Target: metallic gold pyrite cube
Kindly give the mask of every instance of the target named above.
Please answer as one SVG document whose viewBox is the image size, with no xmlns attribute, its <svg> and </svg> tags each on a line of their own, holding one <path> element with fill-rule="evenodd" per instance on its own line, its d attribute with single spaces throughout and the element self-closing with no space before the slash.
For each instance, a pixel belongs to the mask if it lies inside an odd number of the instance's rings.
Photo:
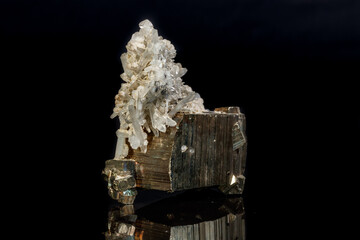
<svg viewBox="0 0 360 240">
<path fill-rule="evenodd" d="M 149 134 L 148 139 L 147 153 L 143 153 L 138 149 L 130 149 L 127 157 L 120 160 L 107 160 L 103 173 L 108 183 L 109 195 L 123 204 L 132 204 L 137 193 L 135 188 L 151 189 L 172 192 L 190 189 L 208 187 L 217 187 L 226 194 L 242 194 L 244 187 L 245 179 L 244 174 L 246 161 L 247 143 L 245 132 L 245 115 L 241 113 L 239 107 L 225 107 L 201 113 L 188 113 L 180 112 L 175 115 L 176 127 L 167 128 L 166 133 L 160 133 L 158 137 Z"/>
</svg>

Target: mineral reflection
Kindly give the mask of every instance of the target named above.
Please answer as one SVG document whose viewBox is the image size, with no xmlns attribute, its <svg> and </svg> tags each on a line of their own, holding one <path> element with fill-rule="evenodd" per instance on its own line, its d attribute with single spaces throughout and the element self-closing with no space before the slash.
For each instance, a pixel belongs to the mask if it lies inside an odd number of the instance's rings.
<svg viewBox="0 0 360 240">
<path fill-rule="evenodd" d="M 209 193 L 197 192 L 187 193 L 159 201 L 138 209 L 134 211 L 134 205 L 122 205 L 112 208 L 108 214 L 108 230 L 105 234 L 105 240 L 136 239 L 156 239 L 160 240 L 165 239 L 177 240 L 218 239 L 232 239 L 245 240 L 245 228 L 244 207 L 242 198 L 228 198 L 213 196 L 209 197 Z M 200 194 L 203 197 L 199 198 Z"/>
</svg>

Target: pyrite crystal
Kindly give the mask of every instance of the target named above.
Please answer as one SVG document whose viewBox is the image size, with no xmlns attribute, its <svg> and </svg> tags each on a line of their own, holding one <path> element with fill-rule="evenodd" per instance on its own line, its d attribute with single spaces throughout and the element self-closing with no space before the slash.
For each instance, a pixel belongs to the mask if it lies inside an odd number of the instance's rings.
<svg viewBox="0 0 360 240">
<path fill-rule="evenodd" d="M 124 71 L 121 75 L 124 82 L 115 98 L 115 106 L 111 118 L 119 117 L 120 127 L 116 132 L 117 141 L 114 159 L 107 161 L 103 172 L 106 176 L 110 196 L 123 204 L 131 204 L 134 200 L 137 193 L 135 187 L 168 191 L 173 191 L 203 187 L 218 186 L 225 193 L 241 193 L 243 189 L 246 152 L 245 117 L 240 111 L 238 107 L 219 108 L 212 111 L 205 110 L 202 98 L 188 86 L 184 84 L 181 78 L 188 71 L 179 63 L 175 63 L 176 50 L 170 41 L 162 38 L 149 20 L 144 20 L 139 24 L 140 28 L 139 32 L 134 33 L 127 45 L 127 53 L 122 54 L 121 60 Z"/>
</svg>

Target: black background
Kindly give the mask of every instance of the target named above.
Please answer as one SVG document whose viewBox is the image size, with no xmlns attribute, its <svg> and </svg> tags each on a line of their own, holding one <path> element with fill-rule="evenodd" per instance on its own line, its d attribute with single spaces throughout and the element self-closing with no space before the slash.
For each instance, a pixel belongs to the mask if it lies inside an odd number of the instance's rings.
<svg viewBox="0 0 360 240">
<path fill-rule="evenodd" d="M 100 175 L 105 161 L 114 155 L 116 121 L 109 118 L 112 112 L 114 97 L 120 87 L 122 70 L 119 58 L 131 36 L 138 28 L 138 23 L 147 18 L 159 29 L 159 34 L 173 43 L 178 53 L 176 59 L 189 71 L 182 79 L 202 96 L 207 109 L 224 106 L 239 106 L 247 118 L 248 151 L 247 180 L 244 194 L 248 228 L 248 239 L 259 239 L 263 237 L 290 237 L 302 233 L 295 219 L 303 215 L 314 220 L 316 213 L 304 206 L 321 207 L 317 196 L 322 193 L 331 194 L 339 190 L 334 172 L 329 167 L 339 168 L 347 162 L 356 159 L 351 150 L 357 144 L 352 140 L 359 128 L 358 113 L 358 91 L 354 84 L 359 80 L 360 38 L 360 2 L 348 0 L 292 0 L 268 1 L 262 0 L 224 1 L 117 1 L 113 0 L 61 1 L 7 1 L 1 0 L 1 29 L 3 68 L 2 83 L 10 83 L 11 87 L 3 86 L 3 94 L 11 90 L 12 96 L 3 101 L 3 106 L 11 110 L 8 120 L 16 125 L 10 141 L 17 148 L 11 152 L 21 160 L 19 171 L 26 171 L 26 194 L 19 192 L 13 197 L 22 200 L 21 205 L 32 211 L 27 216 L 41 215 L 42 220 L 38 227 L 63 236 L 79 236 L 90 239 L 102 239 L 101 232 L 105 230 L 108 207 L 114 202 L 107 197 L 106 186 Z"/>
</svg>

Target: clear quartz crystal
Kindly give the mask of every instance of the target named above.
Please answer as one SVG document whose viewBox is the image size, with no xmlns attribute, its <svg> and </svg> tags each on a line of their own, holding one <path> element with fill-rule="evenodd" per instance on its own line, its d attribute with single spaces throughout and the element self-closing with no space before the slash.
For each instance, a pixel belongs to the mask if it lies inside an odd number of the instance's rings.
<svg viewBox="0 0 360 240">
<path fill-rule="evenodd" d="M 199 94 L 194 92 L 191 87 L 184 84 L 181 78 L 187 71 L 180 63 L 175 63 L 176 50 L 170 41 L 162 38 L 149 20 L 144 20 L 139 25 L 140 29 L 139 32 L 134 33 L 126 46 L 127 52 L 121 55 L 121 60 L 124 72 L 120 76 L 125 82 L 121 84 L 121 88 L 115 98 L 115 106 L 111 118 L 118 117 L 120 122 L 120 128 L 117 132 L 118 142 L 117 140 L 116 151 L 114 159 L 118 160 L 126 157 L 128 153 L 127 140 L 130 144 L 130 147 L 134 149 L 140 148 L 142 152 L 147 152 L 147 135 L 145 131 L 153 133 L 155 137 L 159 137 L 159 132 L 166 132 L 167 127 L 174 127 L 177 123 L 172 119 L 178 111 L 195 113 L 199 113 L 205 110 L 202 99 Z"/>
<path fill-rule="evenodd" d="M 181 152 L 187 152 L 185 151 L 189 148 L 185 145 L 182 145 L 181 148 Z"/>
</svg>

